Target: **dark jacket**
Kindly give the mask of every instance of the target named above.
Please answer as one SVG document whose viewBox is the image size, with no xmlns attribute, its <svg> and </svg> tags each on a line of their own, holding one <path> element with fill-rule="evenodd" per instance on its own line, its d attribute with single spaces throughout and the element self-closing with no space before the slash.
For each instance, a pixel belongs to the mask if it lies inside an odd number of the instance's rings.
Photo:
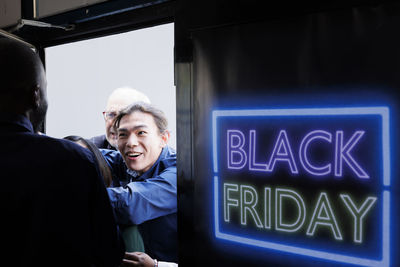
<svg viewBox="0 0 400 267">
<path fill-rule="evenodd" d="M 8 266 L 116 266 L 122 261 L 124 248 L 119 235 L 107 193 L 93 156 L 85 149 L 67 140 L 61 140 L 33 133 L 32 126 L 26 117 L 18 115 L 0 114 L 0 137 L 3 143 L 0 153 L 1 184 L 0 189 L 0 232 L 2 248 L 0 254 L 1 265 Z"/>
<path fill-rule="evenodd" d="M 117 150 L 112 146 L 111 146 L 107 140 L 105 135 L 100 135 L 90 138 L 89 140 L 93 143 L 100 149 L 100 148 L 102 149 Z"/>
</svg>

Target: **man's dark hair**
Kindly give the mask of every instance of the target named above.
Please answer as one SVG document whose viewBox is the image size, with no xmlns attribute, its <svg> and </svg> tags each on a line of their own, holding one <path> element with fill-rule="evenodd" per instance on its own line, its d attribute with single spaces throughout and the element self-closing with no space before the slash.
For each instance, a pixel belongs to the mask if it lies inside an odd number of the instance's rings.
<svg viewBox="0 0 400 267">
<path fill-rule="evenodd" d="M 167 130 L 168 126 L 168 122 L 164 112 L 150 104 L 149 104 L 142 102 L 136 102 L 121 110 L 115 119 L 113 126 L 116 132 L 118 128 L 121 120 L 123 116 L 129 115 L 137 111 L 138 111 L 152 115 L 153 118 L 158 129 L 160 134 L 162 134 Z"/>
</svg>

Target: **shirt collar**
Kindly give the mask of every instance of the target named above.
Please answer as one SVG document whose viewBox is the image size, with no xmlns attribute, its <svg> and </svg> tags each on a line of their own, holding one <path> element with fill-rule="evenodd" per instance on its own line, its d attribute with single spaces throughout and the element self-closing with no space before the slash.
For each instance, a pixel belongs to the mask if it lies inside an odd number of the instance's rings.
<svg viewBox="0 0 400 267">
<path fill-rule="evenodd" d="M 30 121 L 26 116 L 18 114 L 5 113 L 1 113 L 0 120 L 0 124 L 11 124 L 19 126 L 23 128 L 28 131 L 33 133 L 33 127 Z"/>
<path fill-rule="evenodd" d="M 135 171 L 128 168 L 127 169 L 127 173 L 133 177 L 135 178 L 139 176 L 139 174 Z"/>
</svg>

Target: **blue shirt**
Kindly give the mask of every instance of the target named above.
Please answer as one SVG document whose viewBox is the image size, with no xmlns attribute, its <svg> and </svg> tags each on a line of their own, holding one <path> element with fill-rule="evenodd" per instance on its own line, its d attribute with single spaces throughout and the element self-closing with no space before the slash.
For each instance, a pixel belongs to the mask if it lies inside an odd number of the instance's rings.
<svg viewBox="0 0 400 267">
<path fill-rule="evenodd" d="M 117 151 L 105 150 L 101 150 L 112 170 L 113 176 L 113 180 L 112 187 L 107 189 L 117 218 L 117 222 L 122 225 L 130 225 L 135 224 L 139 225 L 139 229 L 145 245 L 145 252 L 155 259 L 166 261 L 177 261 L 177 183 L 176 154 L 174 150 L 168 147 L 164 147 L 159 157 L 153 166 L 147 171 L 141 175 L 127 168 L 121 154 Z"/>
<path fill-rule="evenodd" d="M 124 247 L 118 233 L 117 228 L 109 198 L 95 160 L 89 151 L 69 141 L 57 139 L 34 133 L 30 122 L 25 116 L 0 113 L 0 139 L 2 143 L 0 154 L 1 185 L 0 190 L 0 229 L 1 243 L 5 245 L 0 252 L 1 261 L 12 266 L 118 266 L 124 254 Z"/>
</svg>

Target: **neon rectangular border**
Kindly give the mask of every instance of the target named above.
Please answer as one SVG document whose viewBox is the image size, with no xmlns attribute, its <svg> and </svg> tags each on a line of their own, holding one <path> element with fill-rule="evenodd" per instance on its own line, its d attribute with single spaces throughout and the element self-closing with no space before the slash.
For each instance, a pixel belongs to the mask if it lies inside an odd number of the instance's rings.
<svg viewBox="0 0 400 267">
<path fill-rule="evenodd" d="M 391 182 L 390 175 L 391 171 L 390 167 L 390 132 L 389 111 L 388 107 L 352 107 L 340 108 L 336 107 L 334 108 L 310 108 L 288 109 L 268 109 L 246 110 L 214 110 L 212 113 L 213 149 L 213 157 L 214 177 L 213 181 L 214 195 L 214 228 L 216 238 L 269 249 L 275 250 L 332 261 L 363 266 L 390 267 L 390 245 L 390 193 L 389 189 Z M 218 203 L 219 195 L 218 159 L 217 142 L 218 131 L 217 126 L 217 119 L 221 117 L 243 117 L 266 116 L 345 116 L 347 115 L 377 115 L 381 116 L 382 122 L 382 140 L 383 178 L 383 185 L 386 189 L 383 190 L 382 215 L 382 260 L 376 260 L 317 250 L 282 244 L 277 242 L 270 242 L 221 232 L 219 226 L 219 207 Z"/>
</svg>

